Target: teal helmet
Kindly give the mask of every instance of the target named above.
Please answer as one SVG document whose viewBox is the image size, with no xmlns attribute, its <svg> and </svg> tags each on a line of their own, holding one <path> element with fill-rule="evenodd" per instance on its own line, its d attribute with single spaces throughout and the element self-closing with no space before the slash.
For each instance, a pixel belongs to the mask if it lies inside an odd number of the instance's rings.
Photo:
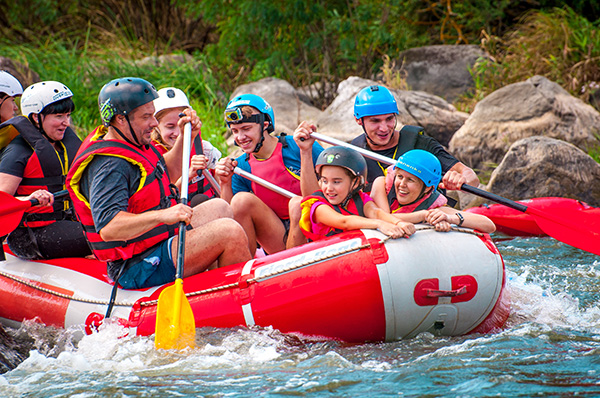
<svg viewBox="0 0 600 398">
<path fill-rule="evenodd" d="M 407 152 L 400 156 L 395 165 L 394 168 L 398 168 L 414 175 L 423 181 L 425 187 L 436 186 L 440 183 L 441 177 L 441 164 L 435 155 L 427 151 L 418 149 L 414 149 Z"/>
<path fill-rule="evenodd" d="M 150 102 L 159 97 L 158 93 L 154 86 L 144 79 L 132 77 L 114 79 L 103 86 L 99 94 L 98 101 L 101 118 L 104 123 L 107 127 L 115 115 L 128 115 L 136 108 Z"/>
<path fill-rule="evenodd" d="M 251 122 L 262 124 L 261 120 L 253 118 L 244 118 L 241 112 L 240 108 L 244 106 L 250 106 L 256 108 L 263 116 L 263 121 L 267 121 L 269 124 L 266 130 L 269 134 L 274 131 L 274 113 L 270 104 L 258 95 L 252 94 L 242 94 L 244 95 L 239 95 L 233 98 L 227 105 L 225 113 L 225 120 L 228 126 L 232 124 Z"/>
<path fill-rule="evenodd" d="M 354 115 L 356 119 L 360 119 L 366 116 L 371 116 L 387 114 L 399 114 L 397 103 L 393 95 L 386 87 L 375 85 L 363 89 L 356 95 L 354 106 Z"/>
<path fill-rule="evenodd" d="M 355 177 L 361 177 L 362 183 L 366 183 L 367 173 L 367 165 L 365 159 L 360 153 L 353 149 L 340 146 L 333 146 L 327 148 L 320 153 L 317 159 L 315 167 L 317 174 L 320 174 L 321 167 L 327 165 L 337 166 L 345 168 L 351 171 Z"/>
</svg>

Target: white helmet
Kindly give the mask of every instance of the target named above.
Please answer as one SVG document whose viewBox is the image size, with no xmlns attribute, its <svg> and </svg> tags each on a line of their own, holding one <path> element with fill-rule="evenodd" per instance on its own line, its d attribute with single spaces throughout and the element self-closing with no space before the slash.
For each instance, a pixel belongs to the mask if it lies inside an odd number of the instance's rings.
<svg viewBox="0 0 600 398">
<path fill-rule="evenodd" d="M 12 75 L 6 71 L 2 70 L 0 73 L 0 93 L 4 93 L 11 97 L 16 96 L 23 94 L 23 89 L 21 83 Z"/>
<path fill-rule="evenodd" d="M 39 113 L 48 105 L 73 96 L 73 94 L 69 88 L 60 82 L 54 81 L 45 81 L 43 82 L 35 83 L 24 90 L 21 101 L 21 111 L 23 115 L 27 117 L 32 113 Z"/>
<path fill-rule="evenodd" d="M 190 105 L 186 95 L 182 90 L 172 87 L 163 88 L 158 91 L 159 98 L 154 99 L 155 115 L 160 111 L 166 109 L 182 107 L 190 107 Z"/>
</svg>

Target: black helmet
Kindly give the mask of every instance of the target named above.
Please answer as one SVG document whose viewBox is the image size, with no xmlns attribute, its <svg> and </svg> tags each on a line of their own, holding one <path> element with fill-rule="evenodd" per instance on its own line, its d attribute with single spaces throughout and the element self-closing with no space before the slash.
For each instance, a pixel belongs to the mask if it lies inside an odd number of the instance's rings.
<svg viewBox="0 0 600 398">
<path fill-rule="evenodd" d="M 127 115 L 136 108 L 152 101 L 158 97 L 158 93 L 154 86 L 144 79 L 132 77 L 115 79 L 103 86 L 99 94 L 98 101 L 101 118 L 104 124 L 108 125 L 115 115 Z"/>
<path fill-rule="evenodd" d="M 362 183 L 366 182 L 367 174 L 367 165 L 363 156 L 355 150 L 341 146 L 334 146 L 327 148 L 318 156 L 315 167 L 317 174 L 320 174 L 321 165 L 330 165 L 343 167 L 349 170 L 357 177 L 361 177 Z"/>
</svg>

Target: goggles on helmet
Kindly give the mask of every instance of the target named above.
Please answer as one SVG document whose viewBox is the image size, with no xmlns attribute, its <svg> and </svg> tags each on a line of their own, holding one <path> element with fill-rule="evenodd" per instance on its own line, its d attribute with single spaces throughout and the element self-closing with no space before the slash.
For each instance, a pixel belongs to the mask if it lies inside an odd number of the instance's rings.
<svg viewBox="0 0 600 398">
<path fill-rule="evenodd" d="M 241 108 L 240 107 L 232 109 L 227 109 L 225 112 L 225 117 L 227 125 L 233 124 L 248 123 L 255 123 L 260 124 L 264 123 L 265 119 L 264 118 L 264 114 L 255 114 L 245 118 L 242 113 Z"/>
</svg>

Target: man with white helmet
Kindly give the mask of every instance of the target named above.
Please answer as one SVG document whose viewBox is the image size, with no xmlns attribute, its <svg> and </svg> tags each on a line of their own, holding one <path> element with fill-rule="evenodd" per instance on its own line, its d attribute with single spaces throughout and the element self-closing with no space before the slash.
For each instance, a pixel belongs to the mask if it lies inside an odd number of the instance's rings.
<svg viewBox="0 0 600 398">
<path fill-rule="evenodd" d="M 9 235 L 7 240 L 10 248 L 17 256 L 27 259 L 42 259 L 87 256 L 90 252 L 81 227 L 74 217 L 71 203 L 68 197 L 54 198 L 54 193 L 64 190 L 67 171 L 80 145 L 81 141 L 70 127 L 71 114 L 75 109 L 71 90 L 62 83 L 54 81 L 46 81 L 31 85 L 23 92 L 21 102 L 21 111 L 23 115 L 12 118 L 0 125 L 0 130 L 8 129 L 19 133 L 6 148 L 0 162 L 0 190 L 24 200 L 38 199 L 39 205 L 29 209 L 18 228 Z"/>
<path fill-rule="evenodd" d="M 450 189 L 459 189 L 465 183 L 470 185 L 479 186 L 479 180 L 474 171 L 459 161 L 445 150 L 441 144 L 431 137 L 424 135 L 422 127 L 412 126 L 403 126 L 401 130 L 396 130 L 397 124 L 398 107 L 394 96 L 386 87 L 375 85 L 362 89 L 355 98 L 354 111 L 355 120 L 363 129 L 364 133 L 352 140 L 352 144 L 372 151 L 383 156 L 397 159 L 406 152 L 413 149 L 423 149 L 435 155 L 440 161 L 444 175 L 441 184 L 441 188 Z M 372 183 L 377 177 L 386 175 L 386 169 L 388 165 L 383 165 L 373 159 L 366 159 L 368 167 L 368 183 Z"/>
<path fill-rule="evenodd" d="M 163 154 L 168 152 L 182 136 L 177 124 L 181 113 L 186 109 L 191 107 L 187 97 L 183 91 L 174 87 L 167 87 L 158 90 L 158 98 L 154 100 L 155 114 L 158 124 L 152 134 L 152 145 Z M 202 173 L 202 170 L 215 168 L 216 164 L 221 157 L 221 152 L 198 134 L 192 142 L 188 195 L 188 202 L 192 208 L 210 198 L 219 196 Z M 181 184 L 179 179 L 176 184 L 179 188 Z"/>
<path fill-rule="evenodd" d="M 163 156 L 151 145 L 151 134 L 158 124 L 153 101 L 159 97 L 152 83 L 140 78 L 129 77 L 112 80 L 101 89 L 98 99 L 100 113 L 103 124 L 86 138 L 68 174 L 67 183 L 77 215 L 84 227 L 86 237 L 97 259 L 108 262 L 108 275 L 125 289 L 139 289 L 174 282 L 176 273 L 177 231 L 180 221 L 194 227 L 186 234 L 183 278 L 199 273 L 213 266 L 223 266 L 250 260 L 250 254 L 247 249 L 247 239 L 241 226 L 231 218 L 232 214 L 228 204 L 220 199 L 211 200 L 192 208 L 176 201 L 176 195 L 171 194 L 170 185 L 181 176 L 182 152 L 183 143 L 181 139 Z M 177 123 L 181 131 L 186 123 L 192 124 L 192 136 L 199 134 L 201 123 L 195 112 L 188 107 Z"/>
</svg>

